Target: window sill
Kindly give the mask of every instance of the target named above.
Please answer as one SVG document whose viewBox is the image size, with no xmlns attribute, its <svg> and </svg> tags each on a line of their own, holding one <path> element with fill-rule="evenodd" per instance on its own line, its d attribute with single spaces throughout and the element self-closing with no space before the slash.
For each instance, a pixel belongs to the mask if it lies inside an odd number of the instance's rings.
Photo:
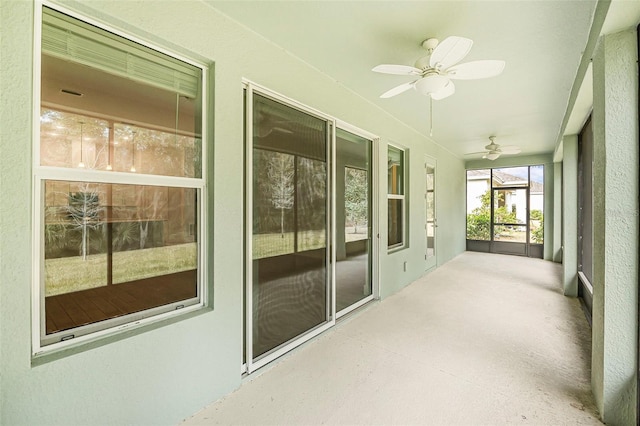
<svg viewBox="0 0 640 426">
<path fill-rule="evenodd" d="M 409 247 L 406 245 L 400 245 L 402 246 L 389 247 L 387 251 L 387 254 L 392 254 L 406 249 Z"/>
<path fill-rule="evenodd" d="M 163 327 L 199 316 L 207 313 L 213 311 L 213 306 L 208 305 L 195 305 L 178 313 L 173 313 L 168 316 L 151 317 L 143 321 L 129 323 L 125 325 L 106 330 L 101 334 L 86 335 L 76 341 L 69 340 L 67 345 L 50 345 L 40 348 L 40 351 L 32 355 L 31 360 L 31 366 L 36 367 L 42 365 L 107 345 Z"/>
</svg>

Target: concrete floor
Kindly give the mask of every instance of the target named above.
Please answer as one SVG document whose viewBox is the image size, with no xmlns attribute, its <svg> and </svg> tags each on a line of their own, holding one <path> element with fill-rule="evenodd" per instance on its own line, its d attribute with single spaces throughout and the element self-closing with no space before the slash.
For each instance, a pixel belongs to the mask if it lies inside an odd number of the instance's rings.
<svg viewBox="0 0 640 426">
<path fill-rule="evenodd" d="M 247 379 L 238 390 L 187 419 L 184 425 L 236 425 L 401 424 L 464 425 L 526 424 L 533 425 L 600 424 L 590 389 L 590 329 L 577 299 L 564 298 L 560 286 L 560 265 L 542 260 L 500 255 L 466 252 L 382 302 L 373 304 L 344 320 L 332 329 Z"/>
</svg>

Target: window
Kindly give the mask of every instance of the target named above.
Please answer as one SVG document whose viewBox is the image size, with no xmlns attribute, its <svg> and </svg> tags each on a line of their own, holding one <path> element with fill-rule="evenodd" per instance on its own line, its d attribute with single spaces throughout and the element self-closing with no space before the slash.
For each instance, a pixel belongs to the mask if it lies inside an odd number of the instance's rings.
<svg viewBox="0 0 640 426">
<path fill-rule="evenodd" d="M 203 168 L 204 68 L 142 45 L 44 6 L 42 22 L 41 75 L 39 137 L 36 141 L 34 167 L 36 227 L 34 237 L 39 256 L 34 293 L 34 352 L 58 347 L 118 328 L 193 310 L 204 305 L 203 252 L 205 178 Z"/>
<path fill-rule="evenodd" d="M 388 153 L 388 249 L 403 247 L 404 245 L 405 226 L 404 221 L 405 203 L 404 166 L 404 151 L 393 146 L 388 146 Z"/>
</svg>

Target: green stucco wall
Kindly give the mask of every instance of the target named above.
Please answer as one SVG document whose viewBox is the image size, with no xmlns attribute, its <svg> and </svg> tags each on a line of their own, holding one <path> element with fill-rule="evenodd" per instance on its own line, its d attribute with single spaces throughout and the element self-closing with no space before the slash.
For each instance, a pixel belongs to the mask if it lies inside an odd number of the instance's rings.
<svg viewBox="0 0 640 426">
<path fill-rule="evenodd" d="M 380 170 L 386 170 L 386 144 L 393 141 L 408 147 L 410 171 L 408 201 L 410 209 L 409 248 L 388 255 L 386 251 L 386 173 L 379 174 L 381 252 L 380 256 L 381 294 L 384 298 L 424 274 L 424 155 L 430 155 L 438 160 L 438 264 L 443 263 L 465 250 L 465 182 L 463 161 L 331 79 L 199 1 L 94 1 L 85 3 L 65 2 L 70 8 L 141 38 L 202 61 L 215 62 L 213 167 L 208 184 L 215 196 L 212 210 L 214 239 L 209 244 L 213 267 L 209 277 L 213 280 L 213 309 L 172 323 L 162 323 L 36 361 L 31 358 L 31 267 L 33 260 L 31 238 L 31 155 L 34 100 L 32 83 L 34 3 L 30 0 L 3 0 L 0 4 L 1 57 L 0 170 L 0 424 L 174 424 L 239 386 L 242 348 L 243 195 L 243 105 L 242 78 L 246 78 L 382 137 L 377 148 Z"/>
<path fill-rule="evenodd" d="M 554 172 L 553 189 L 553 208 L 554 226 L 553 231 L 552 258 L 553 262 L 562 263 L 562 184 L 563 180 L 562 175 L 562 162 L 553 163 Z"/>
<path fill-rule="evenodd" d="M 577 274 L 578 268 L 578 138 L 576 134 L 564 137 L 563 142 L 562 183 L 562 206 L 563 210 L 562 223 L 562 240 L 563 248 L 562 252 L 563 274 L 563 284 L 564 294 L 571 297 L 577 297 L 578 293 L 578 278 Z"/>
<path fill-rule="evenodd" d="M 594 91 L 593 123 L 594 135 L 593 194 L 593 318 L 592 385 L 595 398 L 604 422 L 613 425 L 636 425 L 637 372 L 638 292 L 638 91 L 638 73 L 636 31 L 629 30 L 601 37 L 593 59 L 593 79 Z"/>
</svg>

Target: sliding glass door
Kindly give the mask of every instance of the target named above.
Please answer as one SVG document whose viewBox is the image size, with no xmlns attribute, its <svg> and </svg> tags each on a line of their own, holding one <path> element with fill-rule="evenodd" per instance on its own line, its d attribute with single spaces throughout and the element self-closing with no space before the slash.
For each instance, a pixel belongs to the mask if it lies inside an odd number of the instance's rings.
<svg viewBox="0 0 640 426">
<path fill-rule="evenodd" d="M 338 128 L 336 140 L 336 190 L 335 194 L 337 214 L 336 229 L 336 248 L 337 252 L 336 275 L 336 303 L 339 314 L 345 313 L 367 301 L 373 295 L 372 278 L 372 256 L 373 250 L 372 227 L 372 140 Z"/>
<path fill-rule="evenodd" d="M 328 195 L 330 178 L 328 162 L 331 143 L 329 119 L 289 106 L 276 99 L 252 92 L 249 97 L 251 122 L 251 141 L 246 155 L 250 158 L 251 182 L 249 190 L 248 231 L 251 235 L 248 253 L 250 260 L 247 277 L 246 305 L 250 339 L 246 348 L 248 364 L 258 368 L 261 361 L 296 339 L 333 320 L 331 305 L 330 277 L 329 224 L 330 220 Z"/>
<path fill-rule="evenodd" d="M 334 325 L 336 318 L 373 299 L 373 190 L 373 139 L 336 127 L 335 119 L 247 82 L 246 95 L 246 165 L 245 316 L 244 371 L 250 373 L 298 345 Z"/>
</svg>

